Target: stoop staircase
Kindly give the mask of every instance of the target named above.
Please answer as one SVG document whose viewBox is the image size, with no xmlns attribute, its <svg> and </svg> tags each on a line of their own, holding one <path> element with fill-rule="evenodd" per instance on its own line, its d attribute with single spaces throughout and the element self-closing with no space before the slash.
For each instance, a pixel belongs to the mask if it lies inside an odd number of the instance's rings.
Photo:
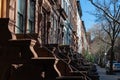
<svg viewBox="0 0 120 80">
<path fill-rule="evenodd" d="M 61 45 L 63 46 L 56 44 L 46 44 L 41 47 L 37 45 L 39 44 L 35 42 L 37 41 L 31 39 L 21 39 L 13 40 L 11 34 L 11 33 L 8 28 L 9 18 L 0 18 L 0 80 L 95 80 L 93 79 L 97 76 L 90 74 L 88 76 L 88 70 L 83 71 L 79 67 L 75 67 L 75 65 L 72 65 L 71 62 L 73 61 L 72 58 L 69 57 L 71 53 L 70 50 L 70 46 L 68 45 Z M 96 80 L 100 80 L 98 78 L 98 76 Z M 76 61 L 75 64 L 77 64 Z"/>
</svg>

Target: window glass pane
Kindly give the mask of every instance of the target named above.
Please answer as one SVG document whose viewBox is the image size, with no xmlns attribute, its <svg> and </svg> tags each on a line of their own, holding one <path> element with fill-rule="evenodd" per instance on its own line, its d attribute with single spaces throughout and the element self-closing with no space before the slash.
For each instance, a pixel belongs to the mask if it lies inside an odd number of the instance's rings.
<svg viewBox="0 0 120 80">
<path fill-rule="evenodd" d="M 53 37 L 53 32 L 55 31 L 53 31 L 54 19 L 53 15 L 51 15 L 51 26 L 49 30 L 49 43 L 52 43 L 53 42 L 53 38 L 52 35 Z"/>
<path fill-rule="evenodd" d="M 29 20 L 29 24 L 28 28 L 30 29 L 28 29 L 30 33 L 33 33 L 34 31 L 34 27 L 35 21 L 34 23 L 35 13 L 35 1 L 34 0 L 30 0 L 29 9 L 28 16 Z"/>
<path fill-rule="evenodd" d="M 25 8 L 26 0 L 18 0 L 18 12 L 22 13 L 20 14 L 25 13 Z"/>
<path fill-rule="evenodd" d="M 18 22 L 17 20 L 18 24 L 17 33 L 23 33 L 23 29 L 24 31 L 23 26 L 23 15 L 21 15 L 18 11 L 18 17 L 17 15 L 18 19 Z"/>
<path fill-rule="evenodd" d="M 34 16 L 35 12 L 35 2 L 32 0 L 30 0 L 29 9 L 29 14 L 28 12 L 29 18 L 30 19 L 34 21 L 34 18 L 35 14 Z"/>
<path fill-rule="evenodd" d="M 34 21 L 33 23 L 30 19 L 29 22 L 29 31 L 30 33 L 34 33 Z"/>
<path fill-rule="evenodd" d="M 25 19 L 26 5 L 26 0 L 18 0 L 17 5 L 18 3 L 17 16 L 17 20 L 16 25 L 17 23 L 17 27 L 16 30 L 17 28 L 16 33 L 24 33 L 25 27 Z"/>
<path fill-rule="evenodd" d="M 43 12 L 41 24 L 41 34 L 42 44 L 45 44 L 47 39 L 46 38 L 46 33 L 47 35 L 46 31 L 46 27 L 47 23 L 46 25 L 46 19 L 47 15 L 45 10 L 43 10 Z"/>
<path fill-rule="evenodd" d="M 57 41 L 57 21 L 58 20 L 54 19 L 54 43 L 58 42 Z"/>
</svg>

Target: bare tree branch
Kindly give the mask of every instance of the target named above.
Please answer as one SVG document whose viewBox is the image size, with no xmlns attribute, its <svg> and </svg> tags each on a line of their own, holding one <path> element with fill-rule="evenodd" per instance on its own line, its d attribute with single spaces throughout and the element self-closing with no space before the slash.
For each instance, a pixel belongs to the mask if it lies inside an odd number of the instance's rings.
<svg viewBox="0 0 120 80">
<path fill-rule="evenodd" d="M 117 18 L 119 15 L 120 17 L 120 6 L 119 4 L 118 10 L 117 10 L 115 18 Z M 117 19 L 117 20 L 118 20 L 119 19 Z"/>
<path fill-rule="evenodd" d="M 111 43 L 108 43 L 110 42 L 103 40 L 105 39 L 99 38 L 101 41 L 109 45 L 111 45 Z"/>
<path fill-rule="evenodd" d="M 99 9 L 103 11 L 103 13 L 104 13 L 110 18 L 115 21 L 119 24 L 120 24 L 120 21 L 116 20 L 111 14 L 107 13 L 104 9 L 93 2 L 93 0 L 89 0 L 91 3 L 92 4 Z"/>
<path fill-rule="evenodd" d="M 116 29 L 116 30 L 115 34 L 116 32 L 115 36 L 115 40 L 117 38 L 120 32 L 120 25 L 118 25 Z"/>
<path fill-rule="evenodd" d="M 110 31 L 107 30 L 109 29 L 105 29 L 105 25 L 103 24 L 102 23 L 103 29 L 109 36 L 111 40 L 112 38 Z"/>
<path fill-rule="evenodd" d="M 109 24 L 109 32 L 110 30 L 111 28 L 113 31 L 112 23 L 110 19 L 106 16 L 105 17 L 105 18 Z"/>
</svg>

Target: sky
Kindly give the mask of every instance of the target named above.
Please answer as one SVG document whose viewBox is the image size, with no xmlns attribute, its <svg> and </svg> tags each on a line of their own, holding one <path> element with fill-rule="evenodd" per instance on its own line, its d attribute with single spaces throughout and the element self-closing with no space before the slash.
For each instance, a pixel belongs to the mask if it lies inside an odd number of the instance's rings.
<svg viewBox="0 0 120 80">
<path fill-rule="evenodd" d="M 93 24 L 95 24 L 95 16 L 94 15 L 90 14 L 92 12 L 94 11 L 94 6 L 89 2 L 89 0 L 80 0 L 81 8 L 82 8 L 82 19 L 84 22 L 87 31 L 92 27 Z M 89 12 L 90 12 L 90 13 Z"/>
</svg>

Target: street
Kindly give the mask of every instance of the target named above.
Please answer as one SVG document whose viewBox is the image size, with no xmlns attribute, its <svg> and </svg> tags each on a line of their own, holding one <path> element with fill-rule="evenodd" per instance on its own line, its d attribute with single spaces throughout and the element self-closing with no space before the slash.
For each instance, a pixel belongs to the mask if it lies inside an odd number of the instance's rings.
<svg viewBox="0 0 120 80">
<path fill-rule="evenodd" d="M 101 68 L 98 66 L 97 65 L 97 70 L 100 77 L 99 79 L 102 80 L 120 80 L 120 72 L 115 72 L 115 74 L 113 75 L 106 75 L 105 70 L 105 68 Z"/>
</svg>

